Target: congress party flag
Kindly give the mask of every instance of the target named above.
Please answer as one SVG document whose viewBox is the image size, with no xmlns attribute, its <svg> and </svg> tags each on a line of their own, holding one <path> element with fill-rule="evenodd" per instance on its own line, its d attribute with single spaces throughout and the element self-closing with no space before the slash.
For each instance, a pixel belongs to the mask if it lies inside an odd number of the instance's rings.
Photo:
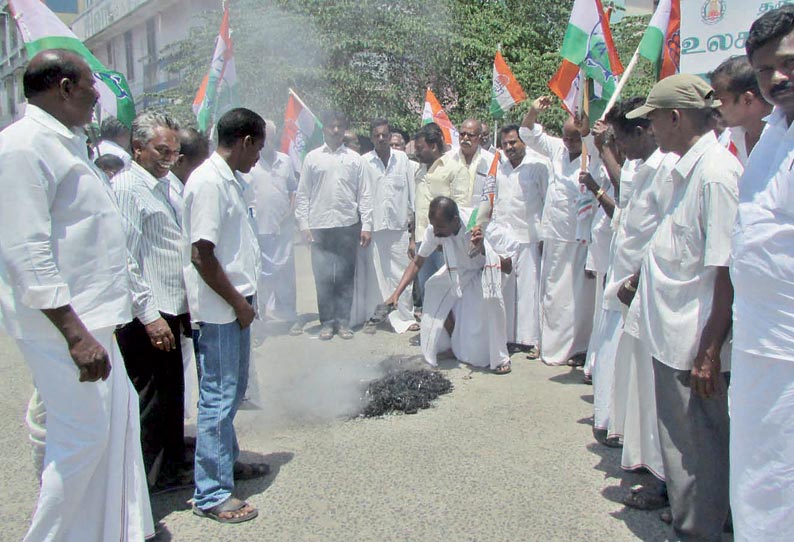
<svg viewBox="0 0 794 542">
<path fill-rule="evenodd" d="M 523 89 L 515 78 L 511 70 L 502 56 L 501 51 L 497 50 L 494 61 L 493 69 L 492 98 L 490 106 L 490 112 L 493 118 L 500 119 L 504 117 L 507 111 L 517 104 L 526 99 L 527 97 Z"/>
<path fill-rule="evenodd" d="M 320 146 L 323 142 L 323 127 L 321 123 L 291 88 L 290 91 L 285 116 L 280 150 L 290 157 L 294 170 L 299 173 L 301 169 L 303 160 L 308 152 Z"/>
<path fill-rule="evenodd" d="M 124 76 L 117 72 L 107 69 L 60 19 L 40 0 L 10 0 L 9 7 L 17 25 L 29 58 L 46 49 L 64 49 L 72 51 L 84 59 L 94 74 L 96 81 L 96 88 L 100 95 L 99 103 L 103 113 L 113 116 L 130 128 L 135 115 L 134 99 Z"/>
<path fill-rule="evenodd" d="M 439 125 L 444 135 L 445 142 L 454 147 L 459 147 L 459 134 L 439 102 L 429 87 L 426 92 L 424 107 L 422 117 L 422 125 L 434 122 Z"/>
<path fill-rule="evenodd" d="M 590 118 L 592 122 L 600 118 L 619 81 L 618 77 L 624 70 L 617 53 L 608 24 L 608 19 L 600 0 L 575 0 L 561 50 L 563 61 L 560 69 L 548 85 L 566 104 L 573 94 L 580 92 L 585 82 L 572 67 L 577 66 L 586 79 L 592 82 L 592 90 L 590 94 Z M 570 108 L 569 112 L 574 113 Z"/>
<path fill-rule="evenodd" d="M 239 101 L 237 93 L 237 80 L 229 20 L 229 10 L 228 3 L 225 3 L 223 16 L 220 29 L 210 67 L 202 82 L 193 102 L 193 110 L 197 118 L 199 130 L 206 133 L 211 129 L 215 121 L 224 113 L 238 105 Z"/>
<path fill-rule="evenodd" d="M 652 17 L 640 43 L 639 48 L 640 55 L 650 61 L 654 66 L 658 80 L 679 73 L 680 61 L 680 0 L 660 0 L 657 8 Z"/>
<path fill-rule="evenodd" d="M 501 153 L 497 150 L 491 163 L 483 188 L 481 198 L 479 205 L 474 208 L 469 218 L 466 229 L 470 230 L 477 226 L 484 226 L 489 222 L 492 216 L 496 190 L 496 179 L 499 165 L 501 161 Z"/>
</svg>

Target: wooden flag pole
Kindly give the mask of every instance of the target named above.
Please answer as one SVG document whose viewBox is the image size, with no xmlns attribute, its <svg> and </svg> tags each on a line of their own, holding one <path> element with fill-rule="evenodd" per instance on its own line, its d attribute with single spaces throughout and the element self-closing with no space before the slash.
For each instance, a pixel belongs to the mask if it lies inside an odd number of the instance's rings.
<svg viewBox="0 0 794 542">
<path fill-rule="evenodd" d="M 588 124 L 589 122 L 589 78 L 585 77 L 582 95 L 583 99 L 582 110 L 587 119 Z M 581 171 L 585 173 L 588 169 L 588 156 L 587 147 L 582 140 L 581 153 Z"/>
<path fill-rule="evenodd" d="M 625 85 L 632 74 L 638 62 L 640 55 L 639 46 L 635 51 L 629 63 L 621 76 L 621 77 L 599 120 L 603 120 L 606 114 L 614 105 L 617 101 Z"/>
</svg>

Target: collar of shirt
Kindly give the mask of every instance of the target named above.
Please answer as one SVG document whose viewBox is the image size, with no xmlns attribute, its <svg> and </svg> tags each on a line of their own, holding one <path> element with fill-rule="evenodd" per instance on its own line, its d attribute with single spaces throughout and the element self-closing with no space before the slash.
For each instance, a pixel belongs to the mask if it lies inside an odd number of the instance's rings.
<svg viewBox="0 0 794 542">
<path fill-rule="evenodd" d="M 786 115 L 783 110 L 776 106 L 770 114 L 763 119 L 767 124 L 767 126 L 771 127 L 781 132 L 788 138 L 794 138 L 794 122 L 789 125 Z"/>
<path fill-rule="evenodd" d="M 184 190 L 184 186 L 180 179 L 176 176 L 173 172 L 169 171 L 165 178 L 168 182 L 169 188 L 181 196 Z"/>
<path fill-rule="evenodd" d="M 269 161 L 264 153 L 261 154 L 258 164 L 266 170 L 268 171 L 272 171 L 278 168 L 288 157 L 282 153 L 275 151 L 272 160 Z"/>
<path fill-rule="evenodd" d="M 674 171 L 683 179 L 687 178 L 708 148 L 714 144 L 718 144 L 716 136 L 713 131 L 709 131 L 700 138 L 681 158 L 675 166 Z"/>
<path fill-rule="evenodd" d="M 140 177 L 145 183 L 150 190 L 154 191 L 158 187 L 162 187 L 167 193 L 168 189 L 169 181 L 168 175 L 162 178 L 156 178 L 148 171 L 137 163 L 133 161 L 130 165 L 130 170 Z"/>
<path fill-rule="evenodd" d="M 324 152 L 331 154 L 343 154 L 349 152 L 356 153 L 353 151 L 344 145 L 340 145 L 336 150 L 331 149 L 331 147 L 326 143 L 324 143 L 321 148 L 323 153 Z"/>
<path fill-rule="evenodd" d="M 84 145 L 87 141 L 87 136 L 76 129 L 71 129 L 67 127 L 53 116 L 44 110 L 32 104 L 26 104 L 24 116 L 33 120 L 64 137 L 75 142 L 79 142 Z"/>
<path fill-rule="evenodd" d="M 427 174 L 431 174 L 437 169 L 446 166 L 449 160 L 454 159 L 447 154 L 442 154 L 427 170 Z"/>
<path fill-rule="evenodd" d="M 236 173 L 232 171 L 227 162 L 215 151 L 210 157 L 210 161 L 216 169 L 219 174 L 223 179 L 236 185 L 241 191 L 245 191 L 246 184 L 238 177 Z"/>
<path fill-rule="evenodd" d="M 513 167 L 512 162 L 505 156 L 501 156 L 500 163 L 500 167 L 504 169 L 506 173 L 518 170 L 524 166 L 539 162 L 545 161 L 545 158 L 527 149 L 525 156 L 517 166 Z"/>
</svg>

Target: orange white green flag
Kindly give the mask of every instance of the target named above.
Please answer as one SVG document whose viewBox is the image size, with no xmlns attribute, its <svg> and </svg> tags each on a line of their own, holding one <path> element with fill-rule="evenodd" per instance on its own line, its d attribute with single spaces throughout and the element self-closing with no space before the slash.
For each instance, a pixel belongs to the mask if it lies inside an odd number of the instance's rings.
<svg viewBox="0 0 794 542">
<path fill-rule="evenodd" d="M 294 170 L 299 173 L 301 169 L 303 160 L 308 152 L 320 146 L 323 142 L 323 127 L 321 123 L 291 88 L 289 91 L 289 96 L 284 119 L 284 124 L 281 145 L 281 151 L 290 157 Z"/>
<path fill-rule="evenodd" d="M 679 72 L 680 50 L 680 0 L 660 0 L 656 10 L 653 15 L 639 45 L 639 54 L 649 60 L 654 66 L 658 81 Z"/>
<path fill-rule="evenodd" d="M 583 90 L 584 77 L 592 83 L 589 105 L 591 123 L 601 117 L 608 102 L 616 88 L 623 69 L 614 44 L 608 22 L 608 16 L 604 10 L 600 0 L 575 0 L 560 53 L 564 60 L 561 68 L 548 85 L 566 104 L 577 91 L 577 82 L 579 91 Z"/>
<path fill-rule="evenodd" d="M 512 71 L 505 61 L 500 51 L 497 50 L 494 61 L 493 69 L 492 98 L 490 106 L 490 112 L 493 118 L 500 119 L 504 117 L 507 111 L 517 104 L 526 99 L 527 97 L 523 89 L 514 76 Z"/>
<path fill-rule="evenodd" d="M 229 19 L 229 10 L 228 3 L 225 3 L 223 16 L 219 33 L 208 73 L 205 76 L 193 102 L 193 110 L 197 118 L 199 130 L 206 133 L 213 125 L 215 121 L 227 111 L 237 106 L 239 102 L 237 91 L 237 79 Z"/>
<path fill-rule="evenodd" d="M 480 202 L 473 210 L 467 223 L 467 229 L 470 230 L 476 226 L 484 226 L 491 220 L 496 191 L 496 179 L 498 171 L 498 167 L 501 161 L 501 152 L 497 150 L 492 161 L 482 190 Z"/>
<path fill-rule="evenodd" d="M 428 88 L 426 92 L 425 100 L 422 117 L 422 125 L 428 124 L 434 122 L 439 125 L 444 135 L 445 142 L 454 147 L 459 147 L 459 134 L 456 128 L 451 121 L 432 91 Z"/>
<path fill-rule="evenodd" d="M 56 48 L 69 50 L 78 54 L 85 60 L 94 74 L 96 81 L 96 89 L 100 95 L 99 103 L 103 113 L 115 117 L 129 128 L 135 116 L 134 100 L 126 80 L 122 74 L 108 69 L 100 62 L 74 33 L 40 0 L 13 0 L 9 2 L 9 7 L 23 40 L 28 57 L 32 57 L 41 51 Z"/>
</svg>

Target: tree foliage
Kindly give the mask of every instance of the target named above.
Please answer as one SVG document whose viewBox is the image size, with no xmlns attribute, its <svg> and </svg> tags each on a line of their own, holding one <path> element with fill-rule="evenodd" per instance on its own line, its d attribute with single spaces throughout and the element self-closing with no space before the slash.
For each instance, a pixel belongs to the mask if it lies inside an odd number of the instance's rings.
<svg viewBox="0 0 794 542">
<path fill-rule="evenodd" d="M 282 118 L 289 88 L 293 88 L 315 113 L 330 108 L 344 110 L 363 134 L 370 118 L 385 117 L 410 132 L 419 127 L 425 89 L 431 87 L 454 122 L 470 117 L 488 120 L 493 56 L 500 43 L 504 57 L 530 97 L 550 93 L 546 84 L 561 63 L 558 53 L 574 0 L 295 0 L 233 0 L 230 7 L 241 104 L 279 122 Z M 222 13 L 205 13 L 186 39 L 172 45 L 163 57 L 166 68 L 179 76 L 179 85 L 159 95 L 169 110 L 183 122 L 195 122 L 190 108 L 193 97 L 208 66 Z M 613 29 L 621 56 L 627 62 L 636 47 L 648 19 L 626 19 Z M 649 70 L 640 68 L 640 77 L 630 83 L 627 92 L 645 94 L 650 86 Z M 559 127 L 564 116 L 561 108 L 543 120 L 551 127 Z M 510 113 L 507 121 L 519 121 L 528 104 L 523 104 Z"/>
</svg>

